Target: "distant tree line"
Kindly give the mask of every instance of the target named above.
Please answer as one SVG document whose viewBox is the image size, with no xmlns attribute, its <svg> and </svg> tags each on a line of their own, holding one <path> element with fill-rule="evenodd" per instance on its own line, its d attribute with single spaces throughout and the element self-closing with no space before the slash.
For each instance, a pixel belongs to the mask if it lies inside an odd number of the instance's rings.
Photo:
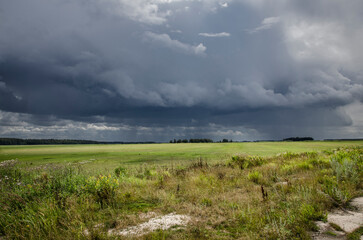
<svg viewBox="0 0 363 240">
<path fill-rule="evenodd" d="M 69 144 L 147 144 L 156 143 L 154 142 L 107 142 L 103 142 L 88 140 L 82 140 L 62 139 L 28 139 L 8 138 L 0 138 L 0 145 L 48 145 Z"/>
<path fill-rule="evenodd" d="M 81 140 L 61 139 L 28 139 L 8 138 L 0 138 L 0 145 L 33 145 L 52 144 L 95 144 L 99 142 L 88 140 Z"/>
<path fill-rule="evenodd" d="M 213 141 L 213 140 L 205 138 L 201 138 L 202 139 L 181 139 L 175 140 L 177 139 L 171 140 L 170 139 L 170 143 L 212 143 Z"/>
<path fill-rule="evenodd" d="M 310 141 L 315 140 L 311 137 L 289 137 L 291 138 L 286 138 L 282 140 L 284 141 Z"/>
</svg>

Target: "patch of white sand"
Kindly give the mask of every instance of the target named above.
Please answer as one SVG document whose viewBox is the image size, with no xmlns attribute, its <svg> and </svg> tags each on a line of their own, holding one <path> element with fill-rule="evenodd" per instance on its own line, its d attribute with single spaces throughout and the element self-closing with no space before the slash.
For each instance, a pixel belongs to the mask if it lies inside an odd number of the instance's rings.
<svg viewBox="0 0 363 240">
<path fill-rule="evenodd" d="M 363 197 L 360 197 L 353 199 L 351 203 L 352 206 L 357 208 L 359 212 L 363 213 Z"/>
<path fill-rule="evenodd" d="M 189 216 L 185 215 L 180 215 L 173 213 L 159 217 L 152 218 L 147 222 L 134 226 L 119 230 L 115 229 L 110 229 L 108 232 L 109 235 L 124 235 L 122 236 L 131 235 L 142 235 L 149 232 L 157 230 L 157 229 L 166 230 L 174 226 L 185 226 L 191 219 Z"/>
<path fill-rule="evenodd" d="M 363 225 L 363 197 L 359 197 L 352 200 L 351 205 L 357 209 L 357 211 L 347 211 L 337 210 L 333 212 L 328 214 L 328 223 L 316 222 L 316 223 L 319 228 L 319 232 L 312 234 L 313 239 L 320 240 L 331 240 L 346 239 L 345 233 L 337 231 L 331 227 L 329 223 L 333 223 L 337 225 L 347 233 L 353 232 L 354 231 Z M 335 234 L 335 236 L 332 236 L 326 233 L 331 232 Z M 361 236 L 360 240 L 363 240 L 363 236 Z"/>
<path fill-rule="evenodd" d="M 328 222 L 330 222 L 336 224 L 342 228 L 345 232 L 352 232 L 358 228 L 363 225 L 363 214 L 359 212 L 345 211 L 347 212 L 341 211 L 336 211 L 333 213 L 328 214 Z"/>
<path fill-rule="evenodd" d="M 317 221 L 316 223 L 319 229 L 319 232 L 316 233 L 312 233 L 312 239 L 319 240 L 341 240 L 345 239 L 345 233 L 340 231 L 335 230 L 329 223 L 325 223 L 321 221 Z M 335 235 L 328 234 L 326 233 L 329 232 Z"/>
</svg>

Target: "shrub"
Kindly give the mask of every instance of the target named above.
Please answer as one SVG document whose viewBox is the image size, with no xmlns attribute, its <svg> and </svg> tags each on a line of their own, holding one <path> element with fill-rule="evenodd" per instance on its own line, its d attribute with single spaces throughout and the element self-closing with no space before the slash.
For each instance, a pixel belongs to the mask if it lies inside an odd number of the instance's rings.
<svg viewBox="0 0 363 240">
<path fill-rule="evenodd" d="M 362 156 L 356 152 L 355 151 L 351 152 L 347 152 L 345 151 L 343 152 L 339 152 L 331 158 L 331 159 L 330 163 L 338 182 L 347 181 L 351 183 L 356 184 L 359 182 L 360 178 L 360 173 L 363 169 L 362 165 Z"/>
<path fill-rule="evenodd" d="M 350 192 L 345 189 L 343 184 L 339 185 L 337 181 L 335 176 L 329 176 L 325 175 L 319 180 L 322 184 L 322 189 L 325 194 L 327 194 L 334 202 L 336 206 L 345 205 L 351 200 L 352 196 Z"/>
</svg>

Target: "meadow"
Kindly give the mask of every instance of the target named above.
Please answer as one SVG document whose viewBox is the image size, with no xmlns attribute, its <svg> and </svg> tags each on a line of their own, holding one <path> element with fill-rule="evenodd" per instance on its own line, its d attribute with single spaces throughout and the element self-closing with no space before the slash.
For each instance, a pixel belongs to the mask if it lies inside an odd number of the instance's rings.
<svg viewBox="0 0 363 240">
<path fill-rule="evenodd" d="M 361 141 L 319 141 L 297 142 L 256 142 L 234 143 L 189 143 L 171 144 L 167 143 L 163 144 L 125 144 L 105 145 L 101 144 L 93 145 L 26 145 L 0 146 L 0 161 L 18 159 L 19 163 L 21 167 L 31 167 L 43 165 L 59 165 L 64 166 L 64 164 L 84 164 L 87 169 L 99 170 L 112 169 L 120 165 L 133 166 L 144 164 L 167 164 L 184 165 L 200 159 L 201 158 L 209 163 L 229 160 L 233 156 L 243 154 L 266 157 L 275 155 L 284 152 L 298 153 L 310 151 L 321 151 L 334 149 L 338 147 L 345 147 L 359 145 L 363 145 L 363 140 Z"/>
<path fill-rule="evenodd" d="M 326 221 L 328 211 L 335 208 L 349 208 L 350 199 L 363 195 L 363 141 L 314 141 L 306 142 L 215 143 L 199 144 L 148 144 L 118 145 L 76 145 L 0 146 L 0 238 L 9 239 L 311 239 L 311 233 L 317 230 L 315 220 Z M 125 235 L 121 234 L 123 229 L 145 222 L 154 216 L 163 216 L 172 213 L 181 214 L 189 218 L 189 223 L 168 229 Z"/>
</svg>

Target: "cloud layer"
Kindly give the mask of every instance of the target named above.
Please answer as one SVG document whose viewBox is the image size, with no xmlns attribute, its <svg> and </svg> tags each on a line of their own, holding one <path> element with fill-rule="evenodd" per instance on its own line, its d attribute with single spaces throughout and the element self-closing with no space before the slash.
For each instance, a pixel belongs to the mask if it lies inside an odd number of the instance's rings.
<svg viewBox="0 0 363 240">
<path fill-rule="evenodd" d="M 13 0 L 0 2 L 0 136 L 81 138 L 130 141 L 164 141 L 176 137 L 210 137 L 216 139 L 227 137 L 236 140 L 277 139 L 298 135 L 318 138 L 361 137 L 363 133 L 363 126 L 359 112 L 362 108 L 363 96 L 363 12 L 363 2 L 356 0 L 344 2 L 336 0 L 301 1 L 233 0 L 228 1 L 192 0 L 101 0 L 50 1 L 42 0 Z"/>
</svg>

